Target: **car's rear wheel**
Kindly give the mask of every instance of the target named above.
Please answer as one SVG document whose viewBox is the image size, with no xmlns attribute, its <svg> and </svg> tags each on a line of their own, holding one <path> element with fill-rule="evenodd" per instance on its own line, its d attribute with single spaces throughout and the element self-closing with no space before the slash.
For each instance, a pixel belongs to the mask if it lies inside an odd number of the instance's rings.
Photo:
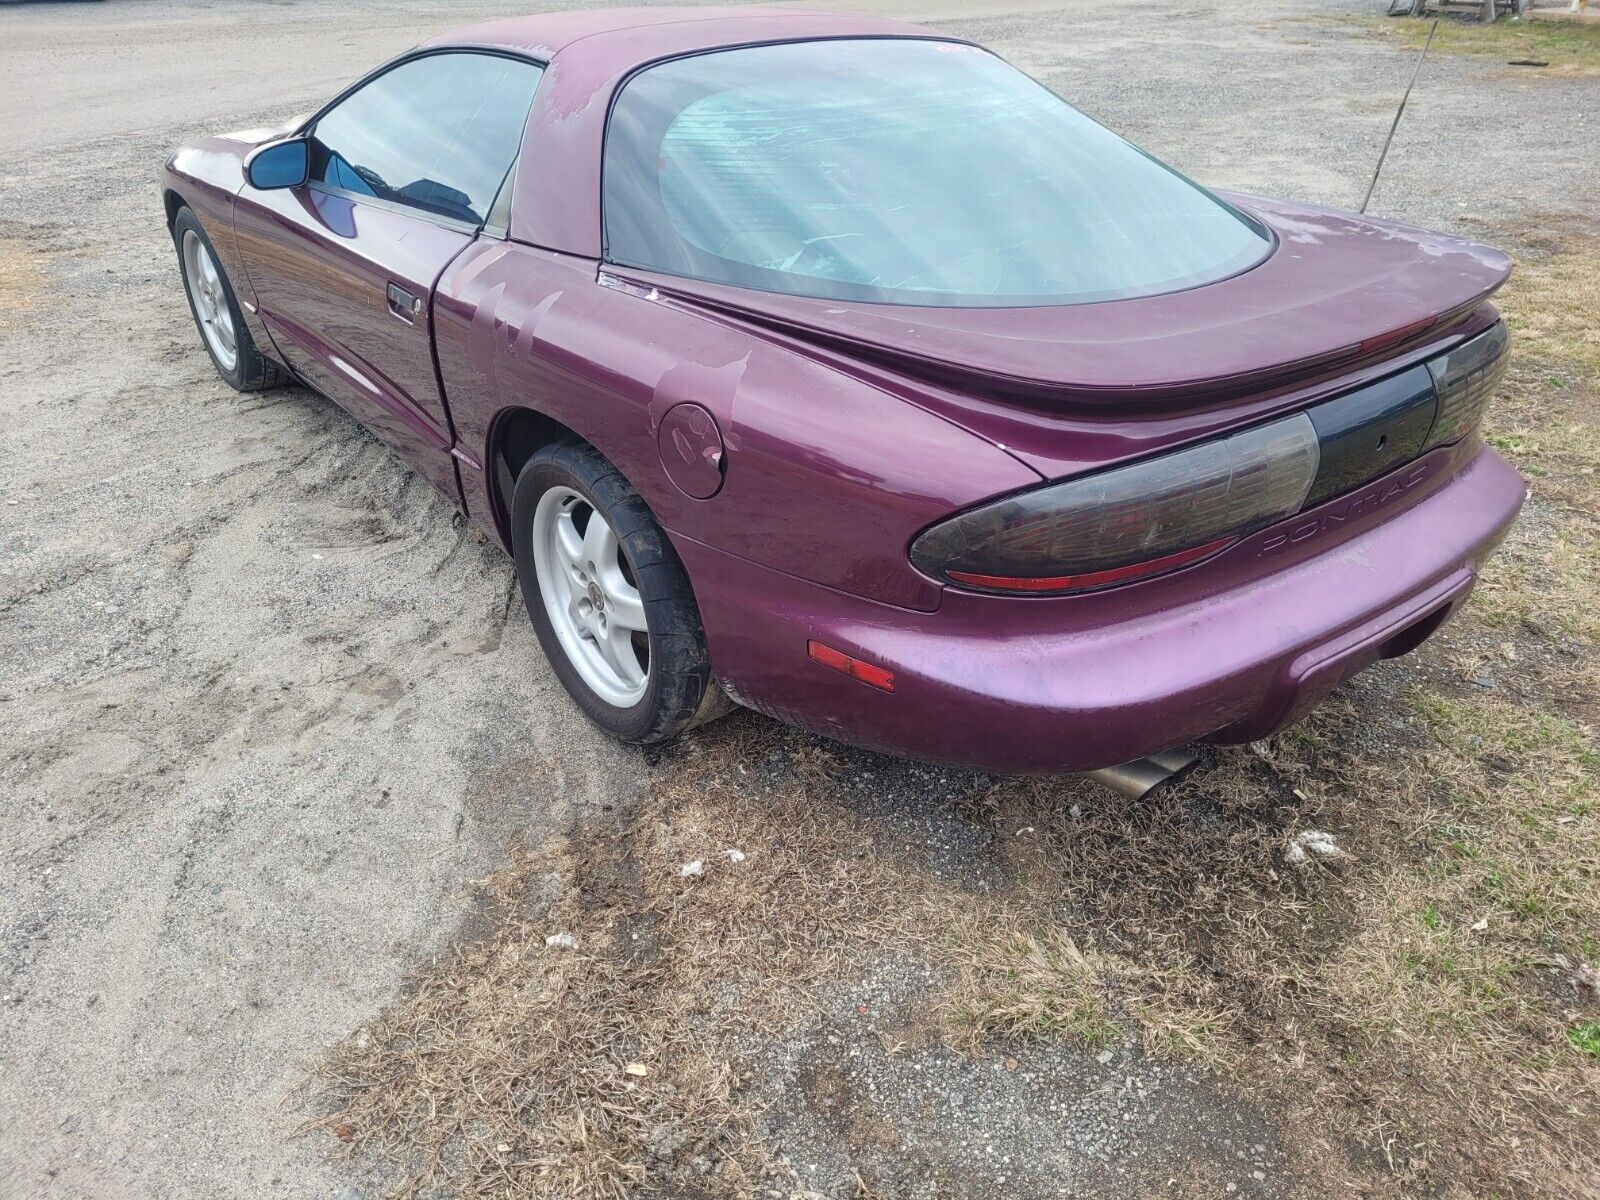
<svg viewBox="0 0 1600 1200">
<path fill-rule="evenodd" d="M 570 439 L 541 449 L 522 467 L 513 492 L 511 507 L 513 551 L 525 603 L 539 640 L 559 679 L 588 716 L 614 737 L 637 745 L 664 741 L 727 709 L 711 673 L 703 630 L 687 575 L 672 545 L 637 492 L 595 449 Z"/>
<path fill-rule="evenodd" d="M 236 295 L 207 235 L 189 208 L 180 208 L 171 226 L 189 305 L 205 347 L 222 379 L 238 391 L 257 391 L 282 383 L 283 372 L 260 354 L 243 319 Z"/>
</svg>

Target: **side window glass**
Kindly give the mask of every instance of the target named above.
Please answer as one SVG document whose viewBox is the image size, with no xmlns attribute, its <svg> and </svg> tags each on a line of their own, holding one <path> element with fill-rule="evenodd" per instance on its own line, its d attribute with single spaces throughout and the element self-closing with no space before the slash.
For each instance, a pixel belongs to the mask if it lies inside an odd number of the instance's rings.
<svg viewBox="0 0 1600 1200">
<path fill-rule="evenodd" d="M 477 53 L 444 53 L 411 60 L 381 75 L 321 117 L 312 132 L 310 179 L 332 188 L 394 202 L 475 225 L 482 223 L 515 157 L 542 68 L 519 60 Z"/>
</svg>

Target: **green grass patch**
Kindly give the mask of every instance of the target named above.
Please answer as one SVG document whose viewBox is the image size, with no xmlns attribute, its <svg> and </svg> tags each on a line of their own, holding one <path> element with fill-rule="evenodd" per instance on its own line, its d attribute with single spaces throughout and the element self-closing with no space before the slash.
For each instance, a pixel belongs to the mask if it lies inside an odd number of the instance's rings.
<svg viewBox="0 0 1600 1200">
<path fill-rule="evenodd" d="M 1457 699 L 1436 692 L 1414 691 L 1413 708 L 1436 738 L 1465 759 L 1507 770 L 1546 799 L 1563 798 L 1575 803 L 1593 794 L 1594 773 L 1600 762 L 1594 750 L 1591 731 L 1554 713 L 1529 710 L 1509 701 L 1492 698 Z M 1550 783 L 1560 783 L 1559 793 L 1550 791 Z"/>
<path fill-rule="evenodd" d="M 1600 1060 L 1600 1021 L 1590 1021 L 1568 1029 L 1566 1035 L 1569 1042 L 1582 1053 Z"/>
<path fill-rule="evenodd" d="M 1535 19 L 1516 21 L 1504 17 L 1490 24 L 1447 17 L 1441 20 L 1430 53 L 1439 52 L 1497 58 L 1509 63 L 1516 60 L 1545 62 L 1548 67 L 1528 69 L 1563 74 L 1600 74 L 1600 25 L 1575 21 Z M 1428 35 L 1432 19 L 1398 18 L 1378 18 L 1369 23 L 1385 35 L 1420 50 Z"/>
</svg>

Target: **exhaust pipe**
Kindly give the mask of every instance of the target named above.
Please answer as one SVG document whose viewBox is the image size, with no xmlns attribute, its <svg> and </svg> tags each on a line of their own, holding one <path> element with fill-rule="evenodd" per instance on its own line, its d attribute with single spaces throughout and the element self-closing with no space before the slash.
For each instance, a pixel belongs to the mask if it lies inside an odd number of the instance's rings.
<svg viewBox="0 0 1600 1200">
<path fill-rule="evenodd" d="M 1094 780 L 1122 796 L 1135 800 L 1143 798 L 1193 765 L 1197 760 L 1196 756 L 1180 750 L 1169 749 L 1150 756 L 1119 765 L 1083 773 L 1084 777 Z"/>
</svg>

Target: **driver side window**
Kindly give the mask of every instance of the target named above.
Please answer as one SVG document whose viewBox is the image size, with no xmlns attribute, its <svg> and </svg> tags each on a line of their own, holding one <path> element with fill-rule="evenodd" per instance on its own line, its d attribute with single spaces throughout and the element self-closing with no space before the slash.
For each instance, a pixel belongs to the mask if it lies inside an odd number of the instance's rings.
<svg viewBox="0 0 1600 1200">
<path fill-rule="evenodd" d="M 377 77 L 321 117 L 312 131 L 310 180 L 324 188 L 383 200 L 474 225 L 481 225 L 516 155 L 542 67 L 520 60 L 473 52 L 447 52 L 410 60 Z"/>
</svg>

